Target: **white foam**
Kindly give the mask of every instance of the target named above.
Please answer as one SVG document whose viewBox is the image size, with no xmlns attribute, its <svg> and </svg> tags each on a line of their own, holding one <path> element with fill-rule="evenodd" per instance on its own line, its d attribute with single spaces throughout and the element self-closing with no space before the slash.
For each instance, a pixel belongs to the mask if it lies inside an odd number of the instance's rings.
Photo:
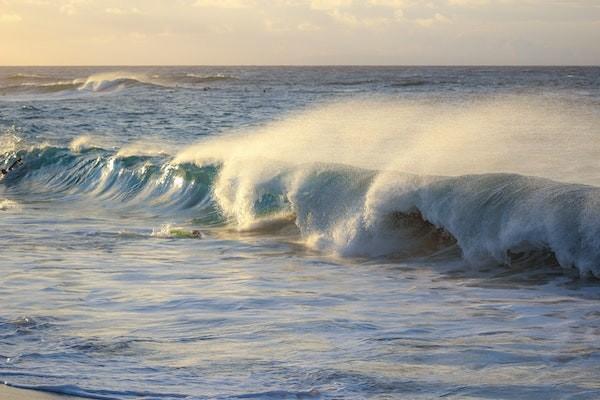
<svg viewBox="0 0 600 400">
<path fill-rule="evenodd" d="M 74 153 L 78 153 L 86 149 L 97 147 L 102 147 L 101 143 L 95 138 L 91 135 L 80 135 L 72 140 L 69 145 L 69 149 Z"/>
<path fill-rule="evenodd" d="M 169 86 L 167 83 L 160 79 L 149 76 L 145 74 L 135 73 L 129 72 L 118 71 L 114 72 L 108 72 L 95 74 L 91 75 L 85 79 L 77 79 L 72 82 L 80 85 L 78 89 L 81 91 L 103 92 L 123 89 L 121 88 L 128 82 L 135 82 L 163 86 Z"/>
<path fill-rule="evenodd" d="M 120 158 L 135 156 L 166 156 L 177 152 L 174 146 L 163 142 L 143 140 L 132 143 L 122 147 L 117 153 L 116 156 Z"/>
</svg>

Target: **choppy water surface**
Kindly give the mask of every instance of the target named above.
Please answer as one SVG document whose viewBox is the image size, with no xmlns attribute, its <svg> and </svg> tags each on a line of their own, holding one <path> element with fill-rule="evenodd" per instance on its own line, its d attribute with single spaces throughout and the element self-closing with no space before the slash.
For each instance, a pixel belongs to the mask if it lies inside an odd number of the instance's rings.
<svg viewBox="0 0 600 400">
<path fill-rule="evenodd" d="M 0 180 L 0 378 L 11 385 L 101 399 L 256 398 L 500 398 L 595 399 L 600 397 L 600 185 L 600 68 L 376 68 L 372 67 L 266 68 L 228 67 L 96 68 L 10 68 L 0 68 L 0 148 L 2 169 L 21 157 L 23 163 Z"/>
</svg>

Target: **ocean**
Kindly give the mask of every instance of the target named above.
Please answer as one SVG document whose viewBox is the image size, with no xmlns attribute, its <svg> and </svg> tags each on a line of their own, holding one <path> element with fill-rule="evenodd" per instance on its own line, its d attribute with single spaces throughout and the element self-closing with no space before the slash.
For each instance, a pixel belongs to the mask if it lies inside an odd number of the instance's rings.
<svg viewBox="0 0 600 400">
<path fill-rule="evenodd" d="M 0 379 L 11 386 L 100 399 L 600 399 L 600 67 L 192 67 L 0 67 L 0 167 L 6 169 L 21 159 L 0 181 Z"/>
</svg>

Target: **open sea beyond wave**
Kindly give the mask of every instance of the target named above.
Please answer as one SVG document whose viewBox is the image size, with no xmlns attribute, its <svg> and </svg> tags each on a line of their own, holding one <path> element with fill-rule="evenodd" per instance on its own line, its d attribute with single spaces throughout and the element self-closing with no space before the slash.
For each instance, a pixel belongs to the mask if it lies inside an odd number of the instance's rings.
<svg viewBox="0 0 600 400">
<path fill-rule="evenodd" d="M 600 67 L 1 67 L 0 72 L 0 167 L 7 168 L 20 158 L 22 162 L 0 180 L 0 379 L 9 385 L 97 399 L 434 399 L 600 399 Z"/>
</svg>

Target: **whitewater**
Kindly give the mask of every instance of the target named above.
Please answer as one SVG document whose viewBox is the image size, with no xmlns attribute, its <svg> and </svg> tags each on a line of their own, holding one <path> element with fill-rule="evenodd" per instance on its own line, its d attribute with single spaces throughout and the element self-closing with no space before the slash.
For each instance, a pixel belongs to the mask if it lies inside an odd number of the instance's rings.
<svg viewBox="0 0 600 400">
<path fill-rule="evenodd" d="M 600 69 L 593 67 L 150 67 L 120 68 L 0 67 L 0 149 L 2 169 L 21 157 L 23 164 L 0 180 L 1 303 L 0 328 L 0 376 L 8 385 L 99 399 L 210 398 L 597 398 L 600 279 Z"/>
</svg>

